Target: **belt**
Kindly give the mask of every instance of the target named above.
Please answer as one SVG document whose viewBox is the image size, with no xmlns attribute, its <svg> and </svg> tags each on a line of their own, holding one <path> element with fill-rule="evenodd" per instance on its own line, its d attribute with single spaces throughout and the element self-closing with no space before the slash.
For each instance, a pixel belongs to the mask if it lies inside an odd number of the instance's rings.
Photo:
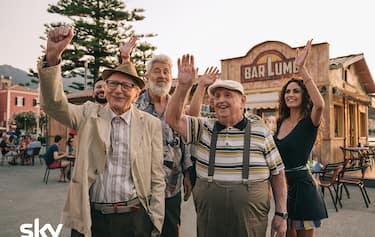
<svg viewBox="0 0 375 237">
<path fill-rule="evenodd" d="M 211 177 L 213 176 L 208 176 L 210 177 L 196 177 L 202 181 L 210 183 L 214 182 L 218 184 L 228 185 L 235 184 L 245 184 L 261 182 L 267 181 L 270 179 L 261 180 L 257 180 L 255 181 L 251 180 L 251 181 L 246 179 L 240 180 L 235 180 L 231 181 L 225 180 L 215 180 Z"/>
<path fill-rule="evenodd" d="M 101 212 L 103 214 L 125 213 L 134 212 L 140 209 L 140 202 L 138 198 L 136 198 L 125 202 L 113 203 L 92 203 L 92 207 L 96 210 Z"/>
<path fill-rule="evenodd" d="M 309 170 L 307 166 L 305 165 L 301 165 L 303 166 L 293 167 L 294 168 L 285 169 L 285 171 L 286 173 L 291 172 L 306 171 L 308 171 Z"/>
</svg>

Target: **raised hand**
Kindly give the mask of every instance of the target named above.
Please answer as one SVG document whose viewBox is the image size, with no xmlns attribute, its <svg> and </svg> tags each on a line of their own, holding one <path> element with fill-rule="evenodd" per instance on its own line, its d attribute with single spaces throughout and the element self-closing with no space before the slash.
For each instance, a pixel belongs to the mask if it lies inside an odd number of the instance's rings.
<svg viewBox="0 0 375 237">
<path fill-rule="evenodd" d="M 308 39 L 306 46 L 300 51 L 297 47 L 296 54 L 295 63 L 299 70 L 305 67 L 306 59 L 308 57 L 310 50 L 311 52 L 312 39 L 310 39 L 309 41 Z"/>
<path fill-rule="evenodd" d="M 199 79 L 198 84 L 200 84 L 205 88 L 209 86 L 215 82 L 217 78 L 219 71 L 220 70 L 216 67 L 208 67 L 205 72 Z"/>
<path fill-rule="evenodd" d="M 194 56 L 192 55 L 187 54 L 182 56 L 182 58 L 179 58 L 177 63 L 178 65 L 178 81 L 179 85 L 184 86 L 192 86 L 193 83 L 197 75 L 197 70 L 194 66 Z"/>
<path fill-rule="evenodd" d="M 127 43 L 123 44 L 120 48 L 121 55 L 123 62 L 129 62 L 130 60 L 130 55 L 136 44 L 136 42 L 138 39 L 139 38 L 135 35 L 132 35 Z"/>
<path fill-rule="evenodd" d="M 66 26 L 60 26 L 49 31 L 48 34 L 47 44 L 46 55 L 46 59 L 49 66 L 57 65 L 60 59 L 62 54 L 71 41 L 74 35 L 74 33 L 72 27 Z"/>
</svg>

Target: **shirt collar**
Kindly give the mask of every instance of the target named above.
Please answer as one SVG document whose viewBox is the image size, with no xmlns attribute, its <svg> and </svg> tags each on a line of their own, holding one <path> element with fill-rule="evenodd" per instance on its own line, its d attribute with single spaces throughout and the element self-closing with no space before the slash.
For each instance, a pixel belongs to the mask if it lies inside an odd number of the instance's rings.
<svg viewBox="0 0 375 237">
<path fill-rule="evenodd" d="M 124 113 L 120 115 L 115 114 L 109 106 L 109 108 L 111 112 L 111 119 L 115 118 L 116 117 L 120 117 L 127 123 L 125 124 L 130 124 L 131 114 L 132 108 L 133 110 L 133 105 L 131 105 L 129 110 Z"/>
<path fill-rule="evenodd" d="M 143 92 L 144 99 L 147 103 L 148 101 L 148 104 L 152 104 L 153 106 L 153 104 L 150 97 L 149 92 L 150 94 L 149 89 L 146 89 L 144 93 Z"/>
<path fill-rule="evenodd" d="M 137 102 L 136 103 L 136 107 L 139 109 L 155 115 L 159 117 L 162 116 L 164 116 L 165 111 L 161 114 L 160 114 L 155 110 L 155 106 L 151 99 L 150 94 L 150 89 L 146 89 L 138 98 Z M 171 97 L 168 93 L 167 96 L 167 103 L 170 99 Z"/>
<path fill-rule="evenodd" d="M 244 116 L 242 120 L 233 126 L 233 127 L 238 129 L 240 130 L 244 130 L 246 127 L 248 120 L 245 116 Z M 215 125 L 218 131 L 220 131 L 226 128 L 226 126 L 222 124 L 218 121 L 216 121 Z"/>
</svg>

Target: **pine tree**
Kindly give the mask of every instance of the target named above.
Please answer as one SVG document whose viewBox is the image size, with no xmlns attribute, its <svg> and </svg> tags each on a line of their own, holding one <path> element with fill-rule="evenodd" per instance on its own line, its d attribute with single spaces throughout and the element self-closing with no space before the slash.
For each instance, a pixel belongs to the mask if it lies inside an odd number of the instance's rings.
<svg viewBox="0 0 375 237">
<path fill-rule="evenodd" d="M 142 76 L 145 74 L 146 70 L 145 66 L 147 61 L 147 60 L 151 58 L 153 54 L 153 52 L 156 48 L 156 47 L 147 42 L 144 42 L 140 44 L 137 46 L 137 49 L 139 49 L 134 51 L 131 57 L 133 62 L 137 63 L 136 64 L 136 68 L 138 73 Z"/>
<path fill-rule="evenodd" d="M 59 0 L 55 5 L 49 4 L 48 12 L 65 16 L 69 18 L 74 29 L 75 35 L 70 46 L 65 51 L 63 55 L 62 69 L 64 77 L 73 77 L 79 75 L 84 77 L 85 73 L 85 65 L 88 69 L 87 78 L 90 80 L 97 78 L 104 68 L 112 68 L 119 64 L 119 46 L 123 42 L 135 32 L 130 22 L 140 21 L 145 18 L 142 14 L 145 10 L 138 8 L 127 10 L 123 1 L 119 0 Z M 134 57 L 133 60 L 136 64 L 140 74 L 144 73 L 145 63 L 152 54 L 152 52 L 157 48 L 146 42 L 140 42 L 133 52 Z M 45 25 L 47 33 L 50 28 L 66 24 L 59 22 Z M 76 89 L 83 89 L 83 84 L 75 82 L 72 87 Z M 142 34 L 140 38 L 149 37 L 154 37 L 156 34 Z"/>
</svg>

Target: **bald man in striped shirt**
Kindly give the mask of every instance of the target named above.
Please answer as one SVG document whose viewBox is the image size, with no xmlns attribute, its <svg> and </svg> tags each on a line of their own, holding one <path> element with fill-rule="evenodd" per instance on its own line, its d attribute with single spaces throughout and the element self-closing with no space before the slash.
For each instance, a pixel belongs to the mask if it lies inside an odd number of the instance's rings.
<svg viewBox="0 0 375 237">
<path fill-rule="evenodd" d="M 195 204 L 197 212 L 197 231 L 198 237 L 224 237 L 235 236 L 262 237 L 266 236 L 268 220 L 268 213 L 270 209 L 270 188 L 272 187 L 275 203 L 275 215 L 272 221 L 271 236 L 285 236 L 286 230 L 286 202 L 287 190 L 283 163 L 276 147 L 271 133 L 261 120 L 256 117 L 246 118 L 243 114 L 246 98 L 242 85 L 238 82 L 230 80 L 217 80 L 208 89 L 209 94 L 212 99 L 217 119 L 201 118 L 184 115 L 183 110 L 185 101 L 195 79 L 197 71 L 194 65 L 194 56 L 185 54 L 178 62 L 178 84 L 170 102 L 166 114 L 167 123 L 182 136 L 186 143 L 193 144 L 193 154 L 197 159 L 197 181 L 193 191 Z"/>
</svg>

